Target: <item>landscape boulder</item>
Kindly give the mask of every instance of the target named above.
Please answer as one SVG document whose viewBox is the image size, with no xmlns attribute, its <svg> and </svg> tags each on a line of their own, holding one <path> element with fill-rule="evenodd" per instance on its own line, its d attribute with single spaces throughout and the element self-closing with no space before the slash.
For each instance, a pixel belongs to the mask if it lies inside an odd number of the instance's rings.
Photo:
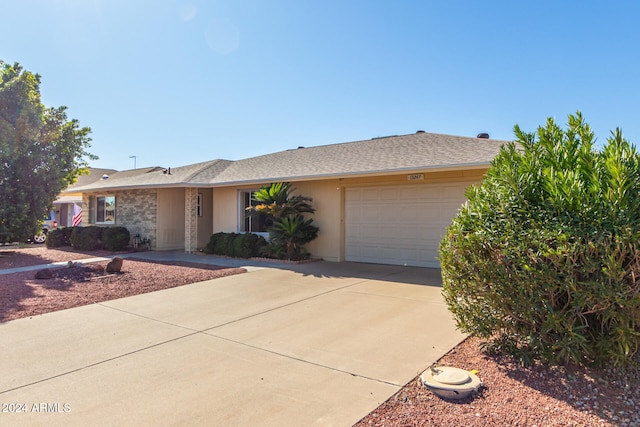
<svg viewBox="0 0 640 427">
<path fill-rule="evenodd" d="M 114 257 L 107 265 L 105 269 L 107 273 L 117 273 L 121 272 L 122 267 L 123 263 L 123 259 L 119 257 Z"/>
<path fill-rule="evenodd" d="M 52 273 L 50 269 L 40 269 L 42 270 L 38 270 L 35 275 L 35 279 L 51 279 L 52 277 Z"/>
</svg>

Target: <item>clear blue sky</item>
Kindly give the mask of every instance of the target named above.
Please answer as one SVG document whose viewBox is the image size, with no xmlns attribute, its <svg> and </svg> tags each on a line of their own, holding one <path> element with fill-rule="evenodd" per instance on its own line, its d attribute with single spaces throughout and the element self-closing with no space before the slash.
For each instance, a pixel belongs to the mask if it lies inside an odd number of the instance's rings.
<svg viewBox="0 0 640 427">
<path fill-rule="evenodd" d="M 495 139 L 512 139 L 514 123 L 531 132 L 550 115 L 564 125 L 568 114 L 580 109 L 602 143 L 616 126 L 634 143 L 640 143 L 640 2 L 609 0 L 468 1 L 344 0 L 23 0 L 4 2 L 0 10 L 0 60 L 17 63 L 42 76 L 41 92 L 46 106 L 68 105 L 69 116 L 92 129 L 92 152 L 101 158 L 91 166 L 121 170 L 133 168 L 132 154 L 137 156 L 137 166 L 173 167 L 219 158 L 233 160 L 303 146 L 313 146 L 421 131 L 471 136 L 487 131 Z"/>
</svg>

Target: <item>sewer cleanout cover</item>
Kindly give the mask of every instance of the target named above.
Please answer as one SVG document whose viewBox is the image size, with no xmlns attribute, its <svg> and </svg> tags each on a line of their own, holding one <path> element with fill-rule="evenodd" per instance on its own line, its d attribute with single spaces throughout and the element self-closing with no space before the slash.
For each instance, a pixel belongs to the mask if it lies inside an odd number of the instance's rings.
<svg viewBox="0 0 640 427">
<path fill-rule="evenodd" d="M 465 370 L 453 367 L 429 367 L 421 376 L 422 383 L 429 389 L 442 398 L 451 399 L 462 399 L 468 397 L 479 388 L 482 384 L 478 376 Z"/>
</svg>

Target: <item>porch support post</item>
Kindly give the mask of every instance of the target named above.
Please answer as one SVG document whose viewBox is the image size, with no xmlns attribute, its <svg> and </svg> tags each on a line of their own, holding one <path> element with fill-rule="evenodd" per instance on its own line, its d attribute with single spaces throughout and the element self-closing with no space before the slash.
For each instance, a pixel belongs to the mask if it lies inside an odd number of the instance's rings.
<svg viewBox="0 0 640 427">
<path fill-rule="evenodd" d="M 190 253 L 196 250 L 197 246 L 197 196 L 198 192 L 197 188 L 185 188 L 185 252 Z"/>
</svg>

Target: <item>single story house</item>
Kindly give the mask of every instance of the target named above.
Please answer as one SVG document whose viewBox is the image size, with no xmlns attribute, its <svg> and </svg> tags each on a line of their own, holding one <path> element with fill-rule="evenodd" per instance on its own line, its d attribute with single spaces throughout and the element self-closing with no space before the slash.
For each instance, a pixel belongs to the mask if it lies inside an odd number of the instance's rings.
<svg viewBox="0 0 640 427">
<path fill-rule="evenodd" d="M 211 235 L 217 232 L 264 232 L 256 222 L 245 216 L 245 209 L 251 202 L 251 193 L 262 186 L 281 181 L 291 182 L 297 193 L 313 198 L 314 222 L 320 229 L 318 238 L 307 246 L 313 257 L 333 261 L 354 261 L 430 267 L 438 267 L 438 247 L 445 230 L 465 199 L 465 189 L 481 180 L 505 141 L 491 140 L 483 133 L 477 138 L 418 132 L 414 134 L 376 138 L 360 141 L 312 147 L 303 147 L 235 161 L 215 160 L 174 168 L 148 168 L 141 170 L 117 172 L 104 179 L 73 189 L 82 193 L 83 224 L 121 225 L 127 227 L 131 233 L 150 240 L 152 249 L 193 251 L 206 245 Z"/>
</svg>

